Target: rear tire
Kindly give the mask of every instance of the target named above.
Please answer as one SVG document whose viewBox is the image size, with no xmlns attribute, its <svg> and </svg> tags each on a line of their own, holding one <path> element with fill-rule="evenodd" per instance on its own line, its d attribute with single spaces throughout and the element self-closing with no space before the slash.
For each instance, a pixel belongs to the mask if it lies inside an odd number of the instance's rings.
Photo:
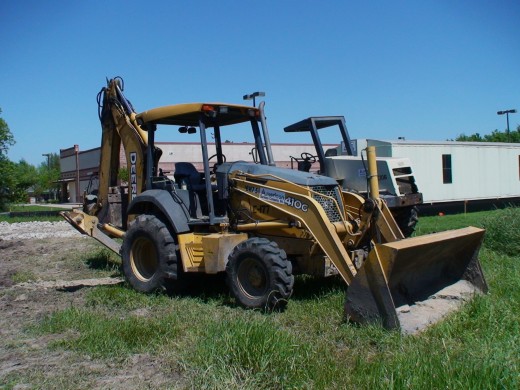
<svg viewBox="0 0 520 390">
<path fill-rule="evenodd" d="M 396 222 L 404 236 L 405 237 L 410 237 L 415 231 L 416 226 L 418 222 L 418 208 L 415 206 L 411 206 L 392 210 L 392 213 Z"/>
<path fill-rule="evenodd" d="M 275 243 L 263 238 L 251 238 L 237 245 L 230 255 L 226 268 L 227 280 L 230 289 L 238 304 L 246 308 L 263 309 L 267 311 L 282 310 L 286 307 L 288 298 L 293 294 L 294 278 L 292 274 L 292 265 L 287 259 L 286 253 Z"/>
<path fill-rule="evenodd" d="M 131 286 L 138 291 L 148 293 L 160 290 L 170 291 L 178 278 L 178 267 L 177 246 L 167 226 L 160 219 L 153 215 L 140 215 L 127 231 L 122 244 L 122 262 L 124 275 Z"/>
</svg>

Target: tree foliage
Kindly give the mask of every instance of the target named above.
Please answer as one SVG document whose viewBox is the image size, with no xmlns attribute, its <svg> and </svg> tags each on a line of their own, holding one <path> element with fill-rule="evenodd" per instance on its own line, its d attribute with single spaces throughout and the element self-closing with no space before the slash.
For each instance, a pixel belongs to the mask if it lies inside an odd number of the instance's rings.
<svg viewBox="0 0 520 390">
<path fill-rule="evenodd" d="M 15 186 L 14 178 L 16 177 L 15 172 L 16 165 L 5 157 L 0 155 L 0 211 L 5 211 L 8 205 L 13 199 L 14 195 L 12 190 Z"/>
<path fill-rule="evenodd" d="M 45 195 L 52 199 L 56 197 L 60 186 L 57 182 L 60 176 L 59 161 L 59 156 L 56 154 L 52 154 L 49 159 L 49 164 L 46 162 L 41 163 L 39 167 L 30 164 L 26 161 L 22 159 L 18 163 L 14 163 L 6 159 L 0 162 L 0 168 L 3 190 L 0 194 L 0 206 L 4 210 L 9 203 L 23 203 L 28 201 L 29 192 L 32 196 L 39 197 Z"/>
<path fill-rule="evenodd" d="M 36 168 L 32 165 L 22 159 L 19 163 L 15 164 L 15 184 L 13 187 L 13 202 L 23 202 L 27 201 L 27 193 L 29 189 L 34 188 L 38 180 L 38 173 Z"/>
<path fill-rule="evenodd" d="M 52 198 L 56 194 L 59 188 L 59 184 L 57 182 L 60 176 L 60 160 L 59 155 L 55 153 L 52 153 L 47 157 L 47 161 L 41 163 L 37 170 L 37 180 L 35 188 L 35 195 L 41 195 L 47 192 L 53 193 Z"/>
<path fill-rule="evenodd" d="M 118 172 L 118 178 L 123 182 L 128 182 L 129 180 L 129 171 L 127 167 L 121 167 Z"/>
<path fill-rule="evenodd" d="M 510 131 L 508 135 L 507 131 L 494 130 L 491 134 L 481 135 L 479 133 L 475 133 L 470 135 L 461 134 L 454 140 L 458 141 L 481 142 L 505 142 L 520 143 L 520 126 L 518 126 L 516 130 Z"/>
<path fill-rule="evenodd" d="M 15 141 L 13 136 L 6 122 L 3 118 L 0 117 L 0 158 L 6 158 L 6 154 L 10 146 L 14 145 Z M 2 112 L 1 107 L 0 109 L 0 115 Z"/>
<path fill-rule="evenodd" d="M 0 117 L 0 211 L 4 210 L 11 197 L 11 189 L 13 185 L 13 179 L 14 167 L 10 160 L 7 157 L 7 152 L 10 146 L 14 145 L 15 141 L 6 121 Z M 0 115 L 2 112 L 1 107 L 0 109 Z"/>
</svg>

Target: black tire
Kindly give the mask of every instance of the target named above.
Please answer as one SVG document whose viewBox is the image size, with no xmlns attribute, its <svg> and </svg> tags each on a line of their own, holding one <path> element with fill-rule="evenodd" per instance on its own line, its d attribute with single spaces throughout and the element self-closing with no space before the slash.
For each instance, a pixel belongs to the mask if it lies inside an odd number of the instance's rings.
<svg viewBox="0 0 520 390">
<path fill-rule="evenodd" d="M 411 206 L 391 210 L 397 224 L 405 237 L 410 237 L 415 232 L 416 226 L 418 222 L 418 208 L 415 206 Z"/>
<path fill-rule="evenodd" d="M 124 275 L 129 283 L 135 290 L 147 293 L 159 290 L 171 291 L 179 276 L 178 267 L 177 246 L 167 226 L 160 219 L 153 215 L 140 215 L 127 231 L 124 237 L 121 254 Z"/>
<path fill-rule="evenodd" d="M 286 253 L 275 243 L 263 238 L 251 238 L 236 246 L 232 253 L 230 254 L 226 268 L 228 286 L 237 303 L 246 308 L 261 309 L 268 311 L 277 310 L 282 310 L 286 307 L 288 298 L 292 295 L 294 280 L 291 263 L 287 259 Z"/>
</svg>

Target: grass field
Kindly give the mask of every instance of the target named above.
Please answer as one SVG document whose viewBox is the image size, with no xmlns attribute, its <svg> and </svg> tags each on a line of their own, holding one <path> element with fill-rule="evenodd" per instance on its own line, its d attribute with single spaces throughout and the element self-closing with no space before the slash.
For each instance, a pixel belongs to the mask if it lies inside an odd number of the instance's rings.
<svg viewBox="0 0 520 390">
<path fill-rule="evenodd" d="M 59 211 L 64 210 L 64 209 L 57 206 L 49 206 L 35 205 L 29 204 L 31 205 L 21 204 L 14 204 L 9 206 L 9 212 L 29 212 L 50 211 Z"/>
<path fill-rule="evenodd" d="M 421 217 L 416 230 L 416 235 L 422 235 L 435 232 L 466 227 L 469 226 L 482 227 L 485 220 L 501 211 L 497 210 L 495 211 L 484 211 L 471 213 L 452 215 Z"/>
<path fill-rule="evenodd" d="M 27 215 L 19 216 L 11 216 L 5 213 L 0 214 L 0 222 L 16 223 L 19 222 L 44 221 L 63 221 L 63 218 L 58 215 L 39 215 L 42 213 L 47 213 L 51 212 L 56 214 L 60 211 L 66 210 L 63 208 L 50 206 L 30 205 L 11 205 L 8 209 L 8 213 L 22 213 Z"/>
<path fill-rule="evenodd" d="M 491 293 L 475 299 L 449 318 L 417 336 L 402 336 L 399 332 L 384 330 L 377 326 L 362 327 L 342 322 L 342 311 L 346 287 L 339 281 L 298 277 L 295 292 L 285 312 L 270 314 L 244 310 L 234 306 L 222 282 L 207 283 L 195 294 L 183 296 L 147 295 L 134 292 L 126 286 L 99 287 L 88 291 L 85 305 L 58 311 L 27 331 L 42 335 L 59 335 L 51 347 L 106 361 L 129 359 L 137 353 L 160 357 L 165 369 L 179 374 L 179 387 L 203 389 L 520 389 L 520 252 L 509 253 L 503 250 L 502 238 L 520 248 L 520 227 L 503 224 L 505 219 L 520 220 L 517 210 L 440 217 L 425 217 L 420 220 L 418 234 L 467 226 L 487 226 L 489 234 L 479 255 Z"/>
</svg>

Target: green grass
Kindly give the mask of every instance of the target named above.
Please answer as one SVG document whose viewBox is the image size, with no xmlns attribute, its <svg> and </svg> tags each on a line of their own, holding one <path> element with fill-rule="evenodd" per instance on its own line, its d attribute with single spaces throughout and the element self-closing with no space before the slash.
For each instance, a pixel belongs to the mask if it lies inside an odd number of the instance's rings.
<svg viewBox="0 0 520 390">
<path fill-rule="evenodd" d="M 495 214 L 497 211 L 481 211 L 483 212 L 478 212 L 462 214 L 437 216 L 420 217 L 416 230 L 416 235 L 420 235 L 453 229 L 457 229 L 469 226 L 482 227 L 485 219 Z"/>
<path fill-rule="evenodd" d="M 110 250 L 104 247 L 102 247 L 97 250 L 92 252 L 79 254 L 80 260 L 86 264 L 89 268 L 101 271 L 116 272 L 120 272 L 121 262 L 121 258 L 117 254 Z"/>
<path fill-rule="evenodd" d="M 39 329 L 43 332 L 63 334 L 63 338 L 52 345 L 82 352 L 95 357 L 101 356 L 111 358 L 125 356 L 145 350 L 156 350 L 162 346 L 166 340 L 176 338 L 178 334 L 178 319 L 173 315 L 157 317 L 144 317 L 133 315 L 117 318 L 108 313 L 101 313 L 87 309 L 72 307 L 59 312 L 42 322 Z"/>
<path fill-rule="evenodd" d="M 16 223 L 21 222 L 44 221 L 56 222 L 65 220 L 61 216 L 57 215 L 57 212 L 65 210 L 65 209 L 58 207 L 52 207 L 33 205 L 10 205 L 7 212 L 20 212 L 27 213 L 27 215 L 19 216 L 11 216 L 7 213 L 0 214 L 0 222 Z M 56 212 L 56 215 L 38 215 L 39 212 Z"/>
<path fill-rule="evenodd" d="M 285 312 L 267 315 L 234 307 L 227 295 L 219 292 L 172 297 L 140 294 L 124 286 L 99 287 L 88 291 L 85 305 L 55 312 L 31 330 L 37 334 L 52 334 L 58 336 L 52 348 L 64 349 L 101 359 L 123 359 L 145 353 L 155 356 L 182 376 L 187 388 L 226 389 L 446 389 L 511 389 L 520 388 L 520 255 L 517 251 L 511 255 L 493 246 L 503 238 L 500 232 L 507 230 L 488 222 L 504 220 L 504 216 L 497 212 L 422 218 L 417 231 L 424 233 L 471 225 L 488 227 L 490 235 L 479 255 L 491 293 L 475 299 L 444 321 L 416 336 L 406 336 L 374 326 L 359 326 L 343 322 L 342 315 L 345 286 L 336 280 L 319 281 L 313 278 L 297 277 L 294 294 Z M 517 243 L 520 228 L 505 240 Z"/>
<path fill-rule="evenodd" d="M 8 207 L 8 211 L 11 212 L 28 212 L 49 211 L 60 211 L 65 210 L 64 208 L 51 206 L 30 205 L 26 205 L 14 204 Z"/>
<path fill-rule="evenodd" d="M 520 208 L 513 207 L 495 210 L 455 215 L 424 217 L 420 218 L 416 231 L 416 235 L 422 235 L 452 229 L 457 229 L 469 226 L 473 226 L 486 229 L 484 244 L 487 247 L 499 253 L 503 253 L 512 256 L 520 256 Z"/>
<path fill-rule="evenodd" d="M 203 335 L 197 339 L 192 351 L 184 357 L 185 364 L 195 368 L 193 384 L 196 388 L 212 388 L 217 384 L 222 387 L 247 388 L 253 389 L 272 388 L 282 388 L 289 383 L 294 388 L 303 388 L 315 382 L 319 375 L 318 367 L 313 364 L 316 351 L 310 344 L 298 337 L 288 329 L 284 329 L 266 317 L 254 318 L 246 318 L 228 319 L 208 324 Z"/>
<path fill-rule="evenodd" d="M 21 283 L 38 280 L 35 274 L 30 270 L 19 270 L 11 276 L 12 281 L 15 283 Z"/>
<path fill-rule="evenodd" d="M 16 223 L 25 222 L 42 221 L 57 222 L 64 221 L 63 217 L 57 216 L 43 216 L 33 215 L 25 216 L 11 217 L 8 215 L 0 215 L 0 222 Z"/>
<path fill-rule="evenodd" d="M 482 226 L 486 229 L 486 243 L 487 247 L 493 250 L 512 256 L 518 255 L 520 250 L 520 208 L 515 207 L 496 211 L 492 214 L 485 216 L 482 222 Z"/>
</svg>

